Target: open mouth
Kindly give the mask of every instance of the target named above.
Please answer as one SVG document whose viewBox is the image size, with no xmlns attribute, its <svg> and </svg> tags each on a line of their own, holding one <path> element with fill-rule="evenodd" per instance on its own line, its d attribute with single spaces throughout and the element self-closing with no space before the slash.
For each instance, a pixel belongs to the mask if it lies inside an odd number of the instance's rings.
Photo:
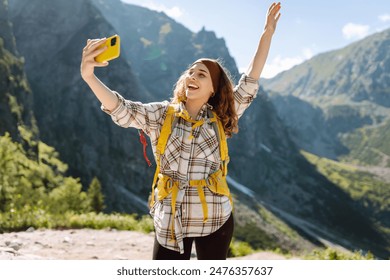
<svg viewBox="0 0 390 280">
<path fill-rule="evenodd" d="M 194 90 L 199 89 L 199 87 L 193 84 L 189 84 L 188 87 L 189 90 Z"/>
</svg>

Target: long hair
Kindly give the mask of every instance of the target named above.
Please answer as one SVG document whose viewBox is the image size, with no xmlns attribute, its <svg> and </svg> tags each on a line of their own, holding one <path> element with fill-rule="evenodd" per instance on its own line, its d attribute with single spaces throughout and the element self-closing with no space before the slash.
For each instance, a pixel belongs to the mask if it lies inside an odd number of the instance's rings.
<svg viewBox="0 0 390 280">
<path fill-rule="evenodd" d="M 232 81 L 231 76 L 228 70 L 224 67 L 221 64 L 218 60 L 213 60 L 220 66 L 221 72 L 219 86 L 214 95 L 209 98 L 208 103 L 212 106 L 214 111 L 223 124 L 224 130 L 227 137 L 231 137 L 233 133 L 238 133 L 238 117 L 235 108 L 235 103 L 233 93 L 234 85 Z M 186 76 L 190 67 L 185 71 L 184 71 L 174 86 L 173 95 L 171 102 L 175 104 L 182 102 L 186 103 L 186 84 L 185 82 Z"/>
</svg>

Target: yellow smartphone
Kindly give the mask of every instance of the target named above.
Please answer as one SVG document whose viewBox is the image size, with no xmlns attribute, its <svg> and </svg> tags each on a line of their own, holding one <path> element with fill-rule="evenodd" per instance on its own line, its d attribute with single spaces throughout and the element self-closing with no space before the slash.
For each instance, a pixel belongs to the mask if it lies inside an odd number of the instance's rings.
<svg viewBox="0 0 390 280">
<path fill-rule="evenodd" d="M 120 39 L 119 35 L 114 35 L 106 39 L 106 41 L 104 45 L 103 43 L 99 48 L 101 48 L 107 45 L 107 49 L 102 53 L 95 57 L 95 61 L 100 62 L 108 61 L 116 58 L 119 57 L 120 53 Z"/>
</svg>

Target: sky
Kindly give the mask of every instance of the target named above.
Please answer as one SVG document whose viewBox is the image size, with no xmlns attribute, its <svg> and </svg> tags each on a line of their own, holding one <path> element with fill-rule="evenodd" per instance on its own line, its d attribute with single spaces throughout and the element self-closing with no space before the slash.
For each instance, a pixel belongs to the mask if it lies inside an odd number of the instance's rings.
<svg viewBox="0 0 390 280">
<path fill-rule="evenodd" d="M 271 78 L 280 72 L 288 69 L 320 53 L 338 49 L 374 33 L 390 28 L 390 0 L 331 0 L 327 1 L 293 0 L 281 1 L 282 6 L 281 15 L 276 32 L 273 37 L 271 48 L 265 67 L 261 76 L 265 78 Z M 231 54 L 241 72 L 245 71 L 255 51 L 262 33 L 268 8 L 274 1 L 262 0 L 199 0 L 193 1 L 181 0 L 121 0 L 125 2 L 163 12 L 192 31 L 197 32 L 204 27 L 209 31 L 214 31 L 218 38 L 224 38 Z"/>
</svg>

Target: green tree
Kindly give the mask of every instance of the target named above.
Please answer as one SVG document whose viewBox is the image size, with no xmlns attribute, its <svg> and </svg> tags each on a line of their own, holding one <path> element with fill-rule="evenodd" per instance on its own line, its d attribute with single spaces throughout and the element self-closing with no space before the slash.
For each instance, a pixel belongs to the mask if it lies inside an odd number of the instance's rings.
<svg viewBox="0 0 390 280">
<path fill-rule="evenodd" d="M 88 208 L 88 204 L 87 197 L 86 193 L 81 191 L 82 186 L 78 178 L 66 177 L 62 185 L 50 192 L 49 197 L 50 212 L 57 214 L 64 213 L 68 211 L 79 213 L 84 213 Z"/>
<path fill-rule="evenodd" d="M 12 200 L 12 187 L 11 183 L 14 179 L 14 175 L 16 167 L 13 160 L 13 156 L 17 151 L 16 145 L 11 145 L 13 144 L 11 140 L 10 136 L 7 132 L 4 136 L 0 137 L 0 211 L 3 212 L 7 210 L 9 204 Z"/>
<path fill-rule="evenodd" d="M 105 207 L 104 202 L 104 195 L 102 194 L 102 190 L 100 181 L 95 177 L 94 177 L 89 186 L 87 193 L 88 203 L 91 210 L 96 213 L 99 213 L 103 211 Z"/>
</svg>

